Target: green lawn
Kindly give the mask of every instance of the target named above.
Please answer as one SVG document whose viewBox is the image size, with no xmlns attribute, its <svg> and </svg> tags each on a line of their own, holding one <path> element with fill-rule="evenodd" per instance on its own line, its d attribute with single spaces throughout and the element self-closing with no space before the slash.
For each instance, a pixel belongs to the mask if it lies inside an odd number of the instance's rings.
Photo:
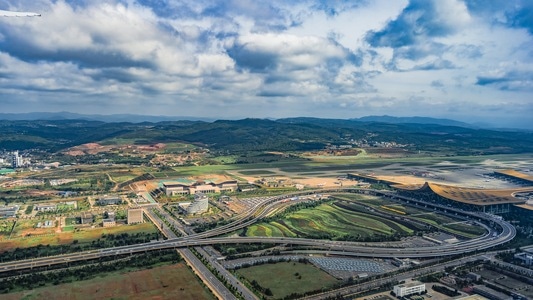
<svg viewBox="0 0 533 300">
<path fill-rule="evenodd" d="M 5 221 L 5 220 L 0 222 L 0 235 L 6 235 L 10 234 L 13 227 L 13 221 Z"/>
<path fill-rule="evenodd" d="M 328 238 L 341 239 L 346 236 L 358 236 L 363 238 L 377 235 L 391 235 L 395 233 L 399 233 L 403 235 L 411 235 L 413 231 L 403 225 L 390 220 L 360 212 L 348 210 L 337 206 L 332 203 L 325 203 L 317 207 L 302 209 L 268 223 L 260 223 L 249 226 L 246 234 L 247 236 L 302 237 L 323 237 Z"/>
<path fill-rule="evenodd" d="M 264 289 L 269 288 L 272 292 L 273 296 L 268 299 L 281 299 L 294 293 L 300 294 L 312 291 L 331 287 L 338 283 L 338 280 L 311 264 L 295 262 L 282 262 L 273 264 L 267 264 L 240 269 L 235 272 L 243 277 L 250 283 L 254 280 Z"/>
<path fill-rule="evenodd" d="M 269 176 L 270 175 L 275 174 L 277 173 L 267 170 L 243 170 L 238 172 L 243 175 L 250 175 L 254 176 L 261 175 Z"/>
<path fill-rule="evenodd" d="M 123 233 L 133 234 L 140 233 L 151 233 L 158 232 L 157 228 L 151 223 L 142 223 L 140 224 L 119 226 L 104 228 L 86 229 L 78 231 L 71 231 L 69 226 L 67 230 L 59 234 L 53 233 L 54 228 L 48 229 L 46 230 L 50 233 L 37 236 L 35 235 L 0 241 L 0 249 L 7 251 L 17 248 L 24 248 L 36 246 L 40 244 L 45 245 L 59 245 L 70 244 L 76 239 L 80 244 L 85 243 L 90 243 L 95 240 L 102 238 L 102 234 L 112 234 L 117 235 Z M 25 226 L 33 223 L 29 223 L 24 225 Z"/>
<path fill-rule="evenodd" d="M 71 232 L 75 230 L 75 227 L 71 225 L 67 226 L 64 226 L 62 229 L 63 232 Z"/>
</svg>

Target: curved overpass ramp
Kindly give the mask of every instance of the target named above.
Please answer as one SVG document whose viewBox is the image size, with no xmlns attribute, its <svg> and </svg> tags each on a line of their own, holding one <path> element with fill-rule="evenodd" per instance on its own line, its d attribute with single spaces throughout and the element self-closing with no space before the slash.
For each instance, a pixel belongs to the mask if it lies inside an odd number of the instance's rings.
<svg viewBox="0 0 533 300">
<path fill-rule="evenodd" d="M 74 261 L 97 259 L 104 257 L 125 255 L 155 250 L 219 244 L 241 244 L 260 243 L 283 244 L 295 245 L 364 257 L 391 257 L 408 258 L 438 257 L 462 254 L 491 248 L 511 241 L 516 236 L 516 229 L 510 223 L 486 214 L 469 212 L 432 203 L 427 203 L 422 200 L 399 196 L 393 193 L 374 190 L 344 188 L 336 189 L 309 191 L 294 194 L 275 197 L 259 206 L 244 217 L 222 227 L 190 236 L 141 244 L 95 250 L 49 257 L 37 258 L 20 261 L 0 263 L 0 272 L 19 270 L 68 263 Z M 398 201 L 413 202 L 449 213 L 459 214 L 466 217 L 493 224 L 499 228 L 493 234 L 466 241 L 458 244 L 413 248 L 374 247 L 369 243 L 320 240 L 296 238 L 216 237 L 222 234 L 230 232 L 256 222 L 269 212 L 281 200 L 298 195 L 320 193 L 354 192 L 359 193 L 363 191 L 390 198 Z"/>
</svg>

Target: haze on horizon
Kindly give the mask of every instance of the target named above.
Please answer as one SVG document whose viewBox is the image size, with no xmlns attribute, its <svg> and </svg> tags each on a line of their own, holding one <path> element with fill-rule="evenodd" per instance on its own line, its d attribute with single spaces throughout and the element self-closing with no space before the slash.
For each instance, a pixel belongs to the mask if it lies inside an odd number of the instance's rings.
<svg viewBox="0 0 533 300">
<path fill-rule="evenodd" d="M 0 0 L 0 9 L 41 12 L 42 18 L 0 18 L 0 105 L 3 113 L 67 111 L 88 114 L 134 114 L 207 117 L 216 119 L 309 116 L 329 118 L 349 118 L 370 115 L 423 116 L 453 119 L 468 122 L 486 122 L 497 126 L 531 128 L 533 109 L 533 2 L 525 0 L 493 0 L 489 6 L 482 1 L 470 0 L 329 1 L 325 0 L 269 1 L 239 0 L 166 1 L 148 0 L 71 1 L 39 0 L 34 1 Z"/>
</svg>

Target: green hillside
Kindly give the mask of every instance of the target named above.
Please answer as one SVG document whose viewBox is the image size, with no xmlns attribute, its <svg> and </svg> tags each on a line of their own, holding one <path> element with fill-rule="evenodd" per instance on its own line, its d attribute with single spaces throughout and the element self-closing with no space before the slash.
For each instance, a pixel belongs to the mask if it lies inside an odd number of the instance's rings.
<svg viewBox="0 0 533 300">
<path fill-rule="evenodd" d="M 183 121 L 152 123 L 109 123 L 97 121 L 77 120 L 17 121 L 0 121 L 0 149 L 10 150 L 35 148 L 54 152 L 73 146 L 91 142 L 104 142 L 118 139 L 131 140 L 138 144 L 181 142 L 191 143 L 206 147 L 212 150 L 236 153 L 252 151 L 296 151 L 322 149 L 328 144 L 341 144 L 360 139 L 369 139 L 380 142 L 394 142 L 407 145 L 408 150 L 439 151 L 445 151 L 455 154 L 481 154 L 520 153 L 533 151 L 533 133 L 522 131 L 504 131 L 475 129 L 462 127 L 421 124 L 397 124 L 327 119 L 303 118 L 293 118 L 274 121 L 265 119 L 221 120 L 213 122 Z"/>
</svg>

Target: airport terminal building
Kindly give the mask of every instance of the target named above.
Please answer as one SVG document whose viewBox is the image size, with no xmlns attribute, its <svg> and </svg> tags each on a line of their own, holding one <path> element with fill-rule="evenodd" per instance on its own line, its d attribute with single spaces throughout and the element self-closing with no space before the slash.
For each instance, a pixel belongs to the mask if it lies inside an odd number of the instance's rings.
<svg viewBox="0 0 533 300">
<path fill-rule="evenodd" d="M 226 191 L 231 192 L 236 191 L 238 186 L 236 180 L 230 180 L 226 181 L 220 182 L 219 183 L 208 181 L 198 181 L 190 183 L 187 182 L 175 181 L 164 182 L 162 185 L 166 195 L 168 196 L 185 195 L 201 193 L 207 194 L 210 193 L 218 193 Z"/>
<path fill-rule="evenodd" d="M 533 212 L 533 205 L 529 205 L 528 199 L 533 193 L 533 177 L 513 170 L 505 170 L 494 173 L 501 175 L 516 183 L 521 183 L 524 187 L 509 189 L 484 189 L 463 187 L 427 182 L 424 184 L 406 185 L 380 178 L 376 176 L 351 173 L 347 174 L 348 179 L 363 181 L 368 183 L 385 184 L 395 189 L 398 194 L 404 196 L 414 198 L 420 198 L 425 201 L 429 201 L 443 205 L 451 205 L 469 210 L 495 214 L 507 213 L 518 210 L 524 210 Z"/>
<path fill-rule="evenodd" d="M 511 211 L 515 205 L 523 204 L 527 201 L 512 196 L 520 189 L 504 190 L 476 189 L 430 183 L 427 182 L 421 186 L 393 185 L 392 187 L 396 189 L 399 194 L 405 196 L 414 198 L 422 196 L 426 200 L 444 205 L 453 205 L 456 207 L 462 207 L 469 210 L 480 211 L 487 213 L 496 214 L 507 213 Z"/>
</svg>

